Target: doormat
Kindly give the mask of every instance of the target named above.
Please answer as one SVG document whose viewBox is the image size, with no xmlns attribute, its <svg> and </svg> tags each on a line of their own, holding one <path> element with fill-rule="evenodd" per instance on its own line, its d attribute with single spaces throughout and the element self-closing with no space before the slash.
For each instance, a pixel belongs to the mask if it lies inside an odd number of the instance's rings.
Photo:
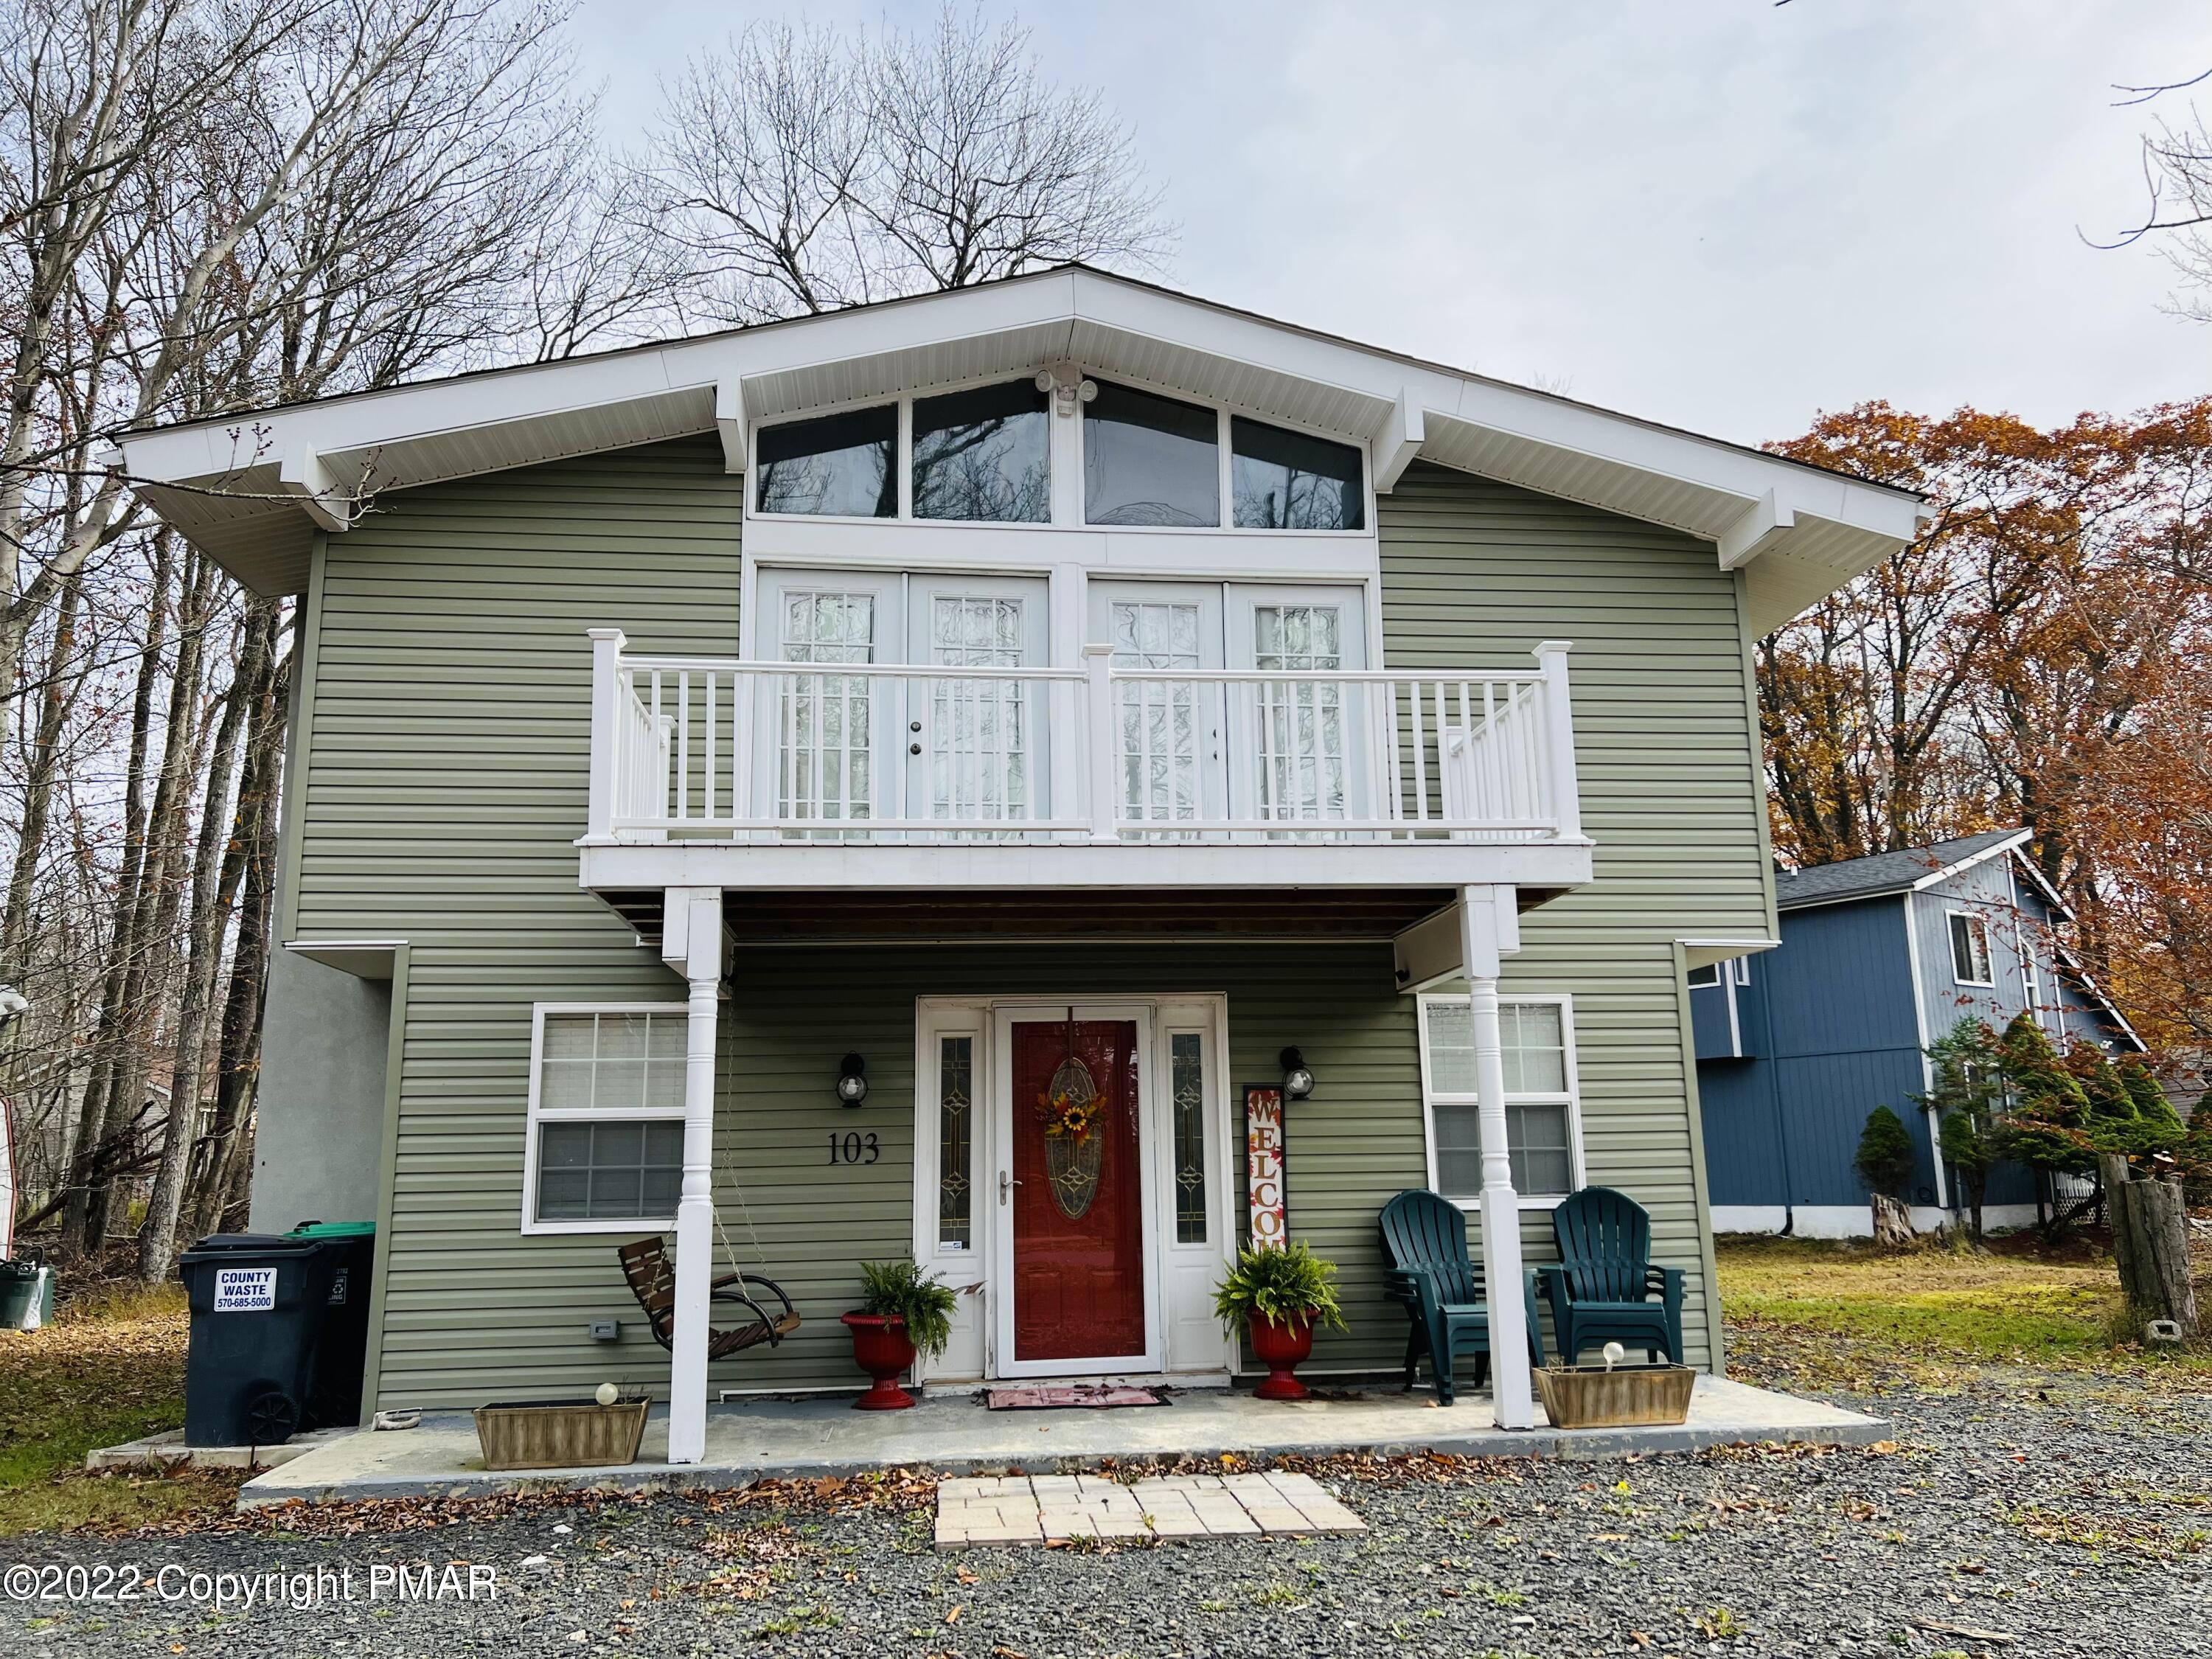
<svg viewBox="0 0 2212 1659">
<path fill-rule="evenodd" d="M 1091 1408 L 1166 1406 L 1170 1401 L 1157 1389 L 1130 1386 L 1032 1385 L 996 1388 L 988 1391 L 987 1404 L 990 1410 L 1024 1410 L 1078 1407 Z"/>
</svg>

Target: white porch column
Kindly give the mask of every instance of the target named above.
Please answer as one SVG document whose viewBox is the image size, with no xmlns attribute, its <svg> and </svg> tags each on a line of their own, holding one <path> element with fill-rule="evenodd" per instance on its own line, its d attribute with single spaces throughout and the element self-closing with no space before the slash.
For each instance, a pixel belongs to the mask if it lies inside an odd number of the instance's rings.
<svg viewBox="0 0 2212 1659">
<path fill-rule="evenodd" d="M 1519 1210 L 1511 1176 L 1504 1099 L 1498 996 L 1501 956 L 1518 948 L 1514 888 L 1469 887 L 1461 892 L 1463 962 L 1469 984 L 1482 1172 L 1480 1223 L 1485 1296 L 1489 1314 L 1494 1420 L 1499 1428 L 1526 1429 L 1534 1427 L 1532 1383 L 1528 1367 Z"/>
<path fill-rule="evenodd" d="M 688 982 L 683 1182 L 676 1219 L 676 1278 L 673 1305 L 668 1458 L 672 1464 L 696 1463 L 704 1458 L 708 1343 L 714 1213 L 712 1193 L 715 1044 L 723 933 L 720 889 L 668 889 L 664 897 L 663 959 L 684 974 Z"/>
</svg>

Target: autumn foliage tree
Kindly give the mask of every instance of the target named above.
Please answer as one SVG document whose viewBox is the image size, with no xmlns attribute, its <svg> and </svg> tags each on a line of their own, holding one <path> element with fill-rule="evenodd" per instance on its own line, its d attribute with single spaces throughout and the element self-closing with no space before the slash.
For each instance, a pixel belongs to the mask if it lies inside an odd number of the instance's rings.
<svg viewBox="0 0 2212 1659">
<path fill-rule="evenodd" d="M 1906 848 L 2002 825 L 2030 825 L 2032 858 L 2075 913 L 2066 943 L 2158 1046 L 2212 1045 L 2212 398 L 2118 417 L 2087 414 L 2054 429 L 1970 409 L 1936 420 L 1875 403 L 1828 416 L 1778 452 L 1923 492 L 1930 517 L 1910 544 L 1760 643 L 1757 655 L 1777 852 L 1799 866 Z"/>
</svg>

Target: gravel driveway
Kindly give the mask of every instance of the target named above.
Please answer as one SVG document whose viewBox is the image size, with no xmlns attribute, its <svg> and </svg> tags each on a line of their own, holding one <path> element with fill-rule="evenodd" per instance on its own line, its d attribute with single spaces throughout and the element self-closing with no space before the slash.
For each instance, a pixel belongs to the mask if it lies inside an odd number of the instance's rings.
<svg viewBox="0 0 2212 1659">
<path fill-rule="evenodd" d="M 2119 1381 L 1986 1377 L 1951 1395 L 1914 1390 L 1838 1402 L 1893 1417 L 1899 1438 L 1872 1449 L 1748 1451 L 1585 1463 L 1395 1462 L 1305 1463 L 1370 1522 L 1368 1538 L 936 1553 L 929 1547 L 930 1487 L 920 1480 L 715 1496 L 295 1511 L 188 1536 L 0 1540 L 0 1562 L 167 1568 L 189 1595 L 191 1573 L 353 1572 L 354 1600 L 213 1610 L 188 1601 L 0 1605 L 0 1653 L 319 1656 L 603 1652 L 962 1656 L 962 1659 L 1193 1655 L 1856 1653 L 2167 1656 L 2212 1652 L 2206 1569 L 2212 1565 L 2212 1407 L 2203 1395 L 2148 1393 Z M 441 1600 L 398 1599 L 399 1565 L 429 1565 Z"/>
</svg>

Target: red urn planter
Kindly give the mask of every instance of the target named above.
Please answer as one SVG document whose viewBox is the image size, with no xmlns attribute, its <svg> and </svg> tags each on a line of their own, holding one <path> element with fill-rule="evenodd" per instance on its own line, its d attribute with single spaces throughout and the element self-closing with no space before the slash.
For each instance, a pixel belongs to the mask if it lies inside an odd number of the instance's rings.
<svg viewBox="0 0 2212 1659">
<path fill-rule="evenodd" d="M 1315 1335 L 1311 1312 L 1281 1324 L 1272 1323 L 1263 1316 L 1255 1313 L 1248 1316 L 1248 1335 L 1253 1356 L 1269 1369 L 1269 1376 L 1254 1389 L 1257 1398 L 1275 1401 L 1303 1401 L 1310 1398 L 1310 1389 L 1292 1375 L 1295 1367 L 1310 1357 Z"/>
<path fill-rule="evenodd" d="M 909 1339 L 904 1319 L 900 1316 L 848 1313 L 841 1317 L 852 1334 L 856 1364 L 873 1379 L 872 1386 L 854 1403 L 856 1410 L 886 1410 L 910 1408 L 916 1402 L 899 1383 L 898 1379 L 914 1365 L 917 1351 Z"/>
</svg>

